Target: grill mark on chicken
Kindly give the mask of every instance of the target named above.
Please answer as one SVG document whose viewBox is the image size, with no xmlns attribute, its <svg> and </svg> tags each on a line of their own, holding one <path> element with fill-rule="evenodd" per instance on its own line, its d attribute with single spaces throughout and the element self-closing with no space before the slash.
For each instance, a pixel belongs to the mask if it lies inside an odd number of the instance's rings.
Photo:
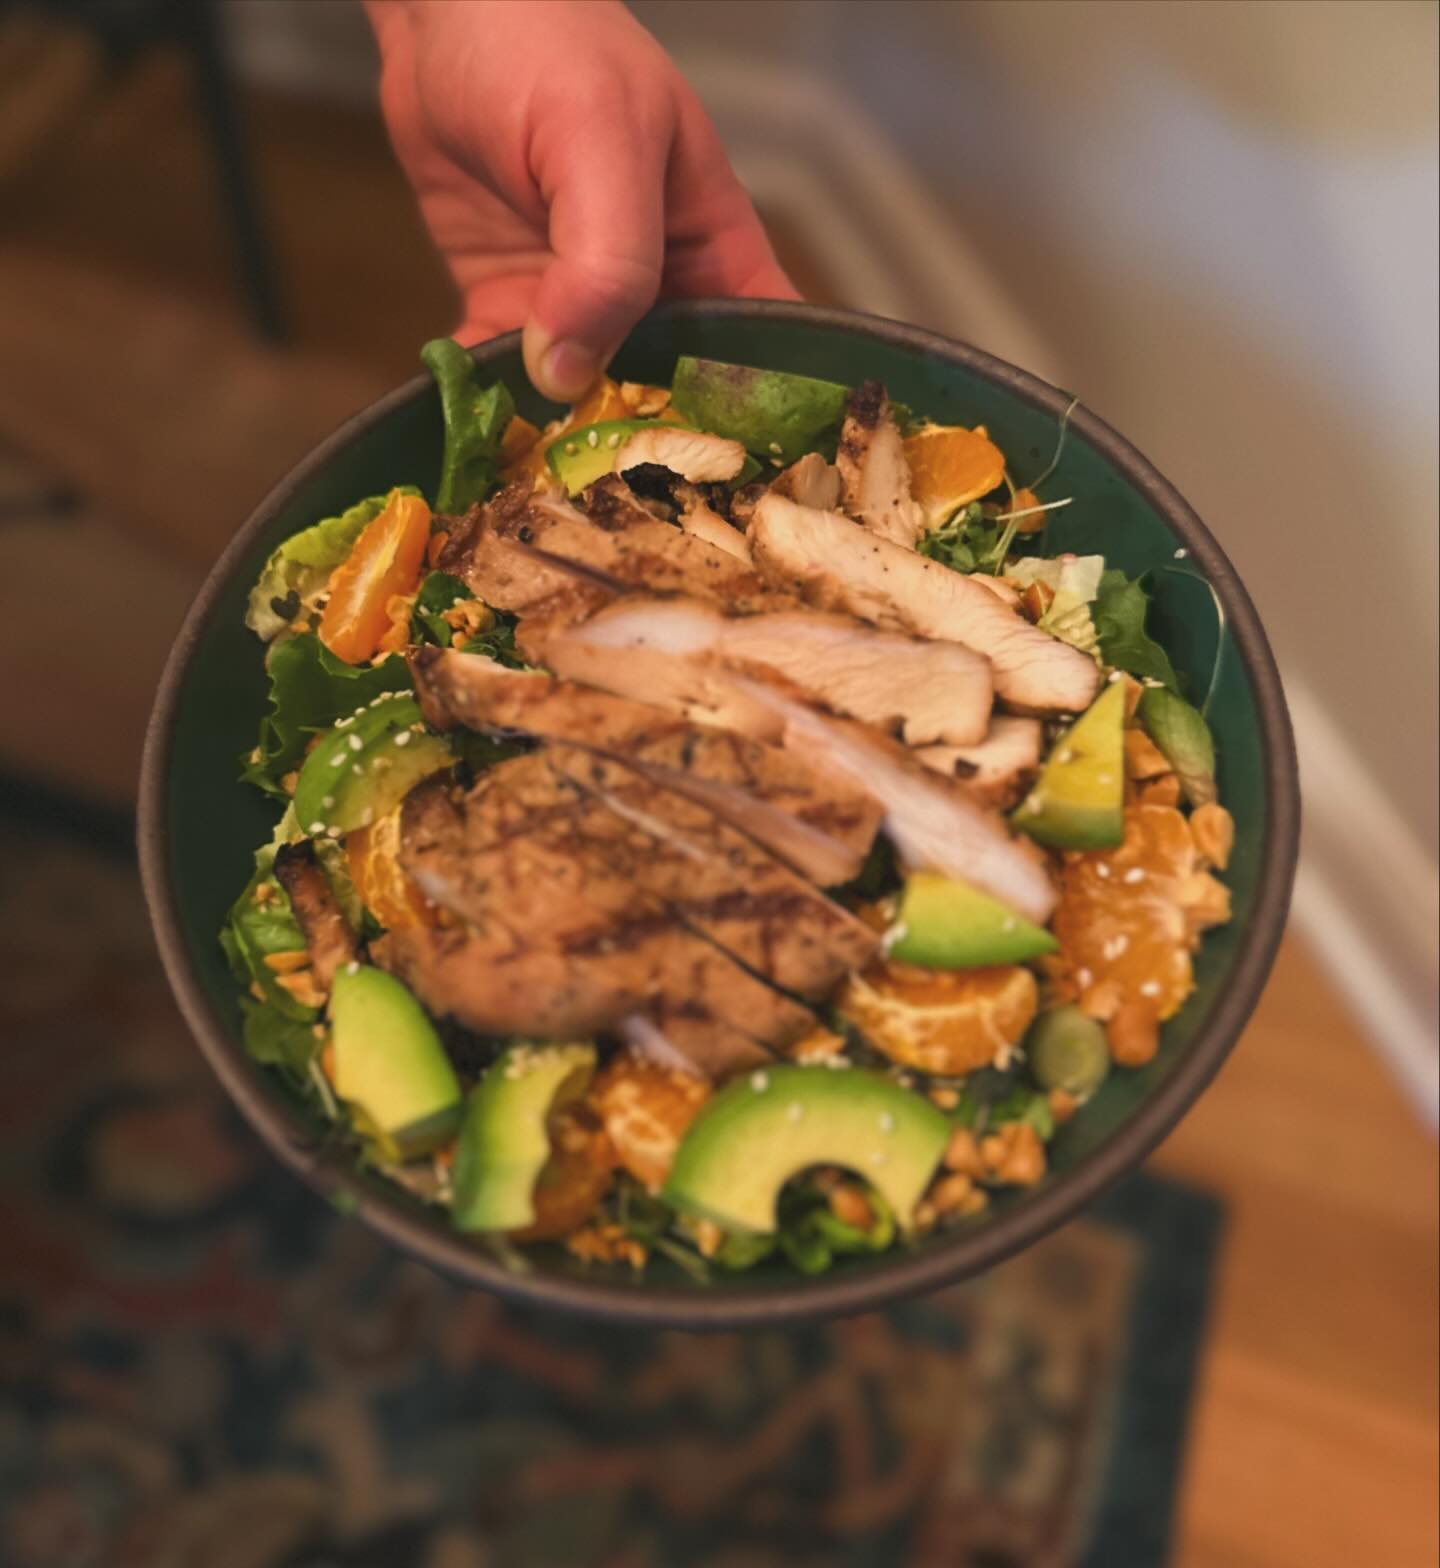
<svg viewBox="0 0 1440 1568">
<path fill-rule="evenodd" d="M 335 974 L 342 966 L 358 959 L 358 948 L 355 937 L 336 900 L 328 878 L 317 860 L 312 844 L 308 840 L 280 846 L 275 856 L 274 873 L 287 895 L 310 957 L 312 971 L 319 988 L 326 992 L 330 990 Z"/>
</svg>

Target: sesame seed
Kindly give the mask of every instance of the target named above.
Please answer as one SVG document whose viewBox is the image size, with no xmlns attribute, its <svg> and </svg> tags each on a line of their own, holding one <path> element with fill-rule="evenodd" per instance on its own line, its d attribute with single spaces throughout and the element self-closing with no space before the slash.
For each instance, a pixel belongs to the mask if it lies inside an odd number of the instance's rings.
<svg viewBox="0 0 1440 1568">
<path fill-rule="evenodd" d="M 762 1092 L 768 1088 L 769 1080 L 767 1073 L 760 1069 L 751 1075 L 750 1082 L 752 1089 L 756 1092 Z"/>
<path fill-rule="evenodd" d="M 307 830 L 312 835 L 316 835 L 324 832 L 325 824 L 321 821 L 317 820 L 312 822 Z"/>
<path fill-rule="evenodd" d="M 1096 863 L 1095 867 L 1097 875 L 1102 879 L 1109 878 L 1111 874 L 1111 869 L 1109 865 L 1103 861 Z"/>
<path fill-rule="evenodd" d="M 363 768 L 361 764 L 357 762 L 352 765 L 352 774 L 356 776 L 363 776 Z"/>
<path fill-rule="evenodd" d="M 568 441 L 565 445 L 564 450 L 567 455 L 576 455 L 578 451 L 578 447 L 576 443 Z"/>
<path fill-rule="evenodd" d="M 358 961 L 352 960 L 345 965 L 345 972 L 349 975 L 354 975 L 358 974 L 361 966 Z"/>
<path fill-rule="evenodd" d="M 1074 759 L 1074 753 L 1071 747 L 1062 747 L 1057 751 L 1055 760 L 1060 763 L 1068 763 Z"/>
<path fill-rule="evenodd" d="M 343 765 L 346 759 L 344 751 L 342 751 L 332 758 L 330 762 L 330 766 L 335 767 L 339 767 Z"/>
<path fill-rule="evenodd" d="M 348 744 L 351 750 L 357 752 L 363 749 L 364 745 L 362 738 L 358 735 L 350 735 L 348 738 Z"/>
<path fill-rule="evenodd" d="M 1188 548 L 1180 547 L 1173 552 L 1173 558 L 1179 560 L 1187 558 L 1189 554 Z"/>
<path fill-rule="evenodd" d="M 1161 988 L 1159 982 L 1152 980 L 1148 980 L 1142 984 L 1139 988 L 1141 994 L 1147 997 L 1153 997 L 1159 994 Z"/>
<path fill-rule="evenodd" d="M 402 747 L 408 744 L 411 738 L 411 731 L 403 731 L 394 737 L 394 745 L 398 747 Z"/>
<path fill-rule="evenodd" d="M 322 804 L 326 809 L 333 807 L 335 803 L 335 797 L 332 795 L 327 795 L 322 798 Z"/>
<path fill-rule="evenodd" d="M 803 1119 L 804 1113 L 804 1105 L 798 1102 L 792 1102 L 787 1106 L 786 1113 L 787 1120 L 791 1122 L 798 1122 Z"/>
<path fill-rule="evenodd" d="M 613 449 L 619 446 L 621 440 L 621 436 L 620 432 L 614 432 L 607 438 L 606 443 L 608 448 Z"/>
<path fill-rule="evenodd" d="M 880 1130 L 883 1132 L 888 1133 L 894 1130 L 895 1124 L 895 1120 L 893 1114 L 888 1111 L 883 1111 L 878 1118 Z"/>
<path fill-rule="evenodd" d="M 768 450 L 773 454 L 777 455 L 781 455 L 783 451 L 781 444 L 775 441 L 771 441 L 768 446 Z"/>
<path fill-rule="evenodd" d="M 1139 867 L 1134 867 L 1124 873 L 1122 880 L 1125 884 L 1133 885 L 1142 882 L 1145 877 L 1145 873 L 1143 869 Z"/>
<path fill-rule="evenodd" d="M 598 430 L 592 429 L 587 433 L 587 444 L 592 449 L 598 447 L 599 437 Z"/>
<path fill-rule="evenodd" d="M 336 727 L 343 729 L 348 727 L 354 723 L 354 714 L 340 718 L 336 723 Z"/>
<path fill-rule="evenodd" d="M 1092 982 L 1093 976 L 1090 970 L 1086 968 L 1081 968 L 1076 973 L 1076 979 L 1078 984 L 1084 989 L 1088 988 Z"/>
</svg>

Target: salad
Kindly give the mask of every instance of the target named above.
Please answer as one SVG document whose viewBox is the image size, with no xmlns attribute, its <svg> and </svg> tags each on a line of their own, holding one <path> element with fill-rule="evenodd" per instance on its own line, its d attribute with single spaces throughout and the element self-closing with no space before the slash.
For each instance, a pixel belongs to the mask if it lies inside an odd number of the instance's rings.
<svg viewBox="0 0 1440 1568">
<path fill-rule="evenodd" d="M 944 426 L 894 402 L 876 380 L 853 387 L 685 356 L 667 388 L 606 381 L 542 432 L 448 339 L 422 350 L 444 406 L 444 463 L 428 496 L 402 485 L 307 527 L 274 550 L 250 596 L 246 622 L 263 645 L 270 703 L 242 778 L 274 799 L 276 824 L 220 935 L 238 984 L 247 1051 L 289 1081 L 365 1162 L 519 1268 L 532 1242 L 640 1271 L 656 1253 L 708 1281 L 776 1254 L 807 1274 L 976 1219 L 999 1191 L 1042 1181 L 1050 1139 L 1114 1071 L 1143 1067 L 1188 994 L 1201 933 L 1230 917 L 1223 872 L 1233 840 L 1207 725 L 1146 625 L 1147 589 L 1095 556 L 1046 553 L 1047 522 L 1072 499 L 1016 473 L 983 427 Z"/>
</svg>

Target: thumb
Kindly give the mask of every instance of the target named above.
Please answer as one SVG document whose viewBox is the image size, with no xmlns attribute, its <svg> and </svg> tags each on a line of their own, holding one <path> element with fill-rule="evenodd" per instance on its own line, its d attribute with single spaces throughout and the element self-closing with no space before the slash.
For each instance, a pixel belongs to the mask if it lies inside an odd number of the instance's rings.
<svg viewBox="0 0 1440 1568">
<path fill-rule="evenodd" d="M 549 205 L 548 236 L 553 259 L 542 273 L 522 336 L 526 369 L 537 390 L 556 401 L 574 402 L 591 386 L 623 339 L 658 296 L 664 258 L 664 175 L 669 140 L 618 116 L 598 132 L 594 116 L 569 141 L 555 170 Z"/>
</svg>

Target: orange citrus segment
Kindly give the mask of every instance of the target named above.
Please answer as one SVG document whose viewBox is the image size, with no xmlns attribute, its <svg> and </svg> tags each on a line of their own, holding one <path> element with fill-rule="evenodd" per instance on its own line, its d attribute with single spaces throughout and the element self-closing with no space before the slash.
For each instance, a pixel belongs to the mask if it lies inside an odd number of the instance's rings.
<svg viewBox="0 0 1440 1568">
<path fill-rule="evenodd" d="M 668 1175 L 679 1141 L 710 1093 L 707 1084 L 622 1051 L 612 1061 L 594 1082 L 590 1098 L 623 1167 L 652 1191 L 658 1191 Z"/>
<path fill-rule="evenodd" d="M 390 623 L 388 607 L 395 596 L 411 593 L 417 585 L 430 537 L 431 512 L 423 498 L 392 491 L 383 510 L 364 528 L 346 558 L 330 575 L 327 600 L 320 624 L 319 640 L 338 658 L 352 665 L 372 657 Z"/>
<path fill-rule="evenodd" d="M 556 1147 L 536 1181 L 533 1194 L 534 1219 L 528 1226 L 508 1233 L 517 1241 L 554 1240 L 569 1234 L 590 1220 L 613 1181 L 613 1154 L 602 1131 L 586 1129 L 578 1120 L 555 1128 Z"/>
<path fill-rule="evenodd" d="M 1196 851 L 1185 817 L 1171 805 L 1135 804 L 1126 807 L 1124 841 L 1115 849 L 1065 854 L 1061 877 L 1062 893 L 1051 927 L 1062 949 L 1045 967 L 1056 980 L 1082 994 L 1107 981 L 1117 990 L 1119 1002 L 1149 1004 L 1161 1020 L 1173 1016 L 1193 988 L 1191 957 L 1192 939 L 1182 906 L 1181 891 L 1195 867 Z"/>
<path fill-rule="evenodd" d="M 438 924 L 438 911 L 405 872 L 399 861 L 401 807 L 397 807 L 368 827 L 357 829 L 346 836 L 345 845 L 350 873 L 361 901 L 380 923 L 389 929 Z"/>
<path fill-rule="evenodd" d="M 943 972 L 892 963 L 873 966 L 862 974 L 849 976 L 838 998 L 839 1011 L 862 1031 L 871 1044 L 891 1059 L 924 1072 L 946 1076 L 961 1075 L 1006 1058 L 1032 1021 L 1039 1001 L 1035 975 L 1021 966 L 1000 966 Z"/>
<path fill-rule="evenodd" d="M 905 438 L 904 447 L 911 471 L 912 495 L 924 511 L 928 524 L 934 527 L 958 507 L 986 495 L 1002 482 L 1006 460 L 982 426 L 974 429 L 924 424 Z"/>
<path fill-rule="evenodd" d="M 501 441 L 500 454 L 502 465 L 511 465 L 526 455 L 534 446 L 541 434 L 539 428 L 516 413 L 507 426 Z"/>
</svg>

